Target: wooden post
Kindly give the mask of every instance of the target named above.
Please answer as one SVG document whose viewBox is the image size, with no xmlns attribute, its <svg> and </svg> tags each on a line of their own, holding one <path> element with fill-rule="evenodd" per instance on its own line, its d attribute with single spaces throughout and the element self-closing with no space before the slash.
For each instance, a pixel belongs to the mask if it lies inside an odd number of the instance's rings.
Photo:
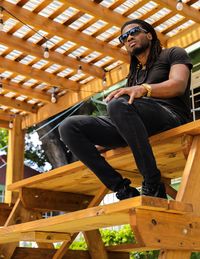
<svg viewBox="0 0 200 259">
<path fill-rule="evenodd" d="M 7 159 L 6 180 L 6 187 L 10 184 L 22 179 L 23 179 L 24 173 L 24 141 L 25 131 L 21 129 L 21 120 L 20 116 L 16 116 L 13 123 L 13 128 L 9 130 L 8 150 Z M 12 193 L 11 191 L 7 191 L 5 187 L 5 202 L 8 203 L 13 203 L 17 200 L 17 195 Z"/>
<path fill-rule="evenodd" d="M 199 189 L 200 175 L 199 171 L 200 151 L 200 136 L 195 136 L 193 139 L 192 143 L 183 174 L 181 184 L 178 191 L 176 199 L 177 201 L 181 201 L 187 203 L 191 203 L 193 206 L 194 213 L 199 216 L 200 214 L 200 202 Z M 191 255 L 191 251 L 175 251 L 165 250 L 160 253 L 159 259 L 176 259 L 189 259 Z"/>
</svg>

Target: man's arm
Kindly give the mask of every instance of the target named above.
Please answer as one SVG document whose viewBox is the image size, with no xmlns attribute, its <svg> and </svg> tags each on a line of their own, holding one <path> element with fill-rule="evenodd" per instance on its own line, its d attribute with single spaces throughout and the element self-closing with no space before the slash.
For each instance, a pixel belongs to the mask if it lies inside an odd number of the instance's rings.
<svg viewBox="0 0 200 259">
<path fill-rule="evenodd" d="M 190 71 L 187 65 L 183 64 L 176 64 L 172 66 L 171 67 L 169 75 L 169 79 L 163 82 L 155 84 L 149 84 L 152 88 L 151 95 L 152 97 L 161 98 L 172 98 L 176 96 L 182 95 L 185 92 L 190 74 Z M 147 94 L 147 90 L 141 85 L 136 85 L 138 86 L 127 87 L 118 89 L 110 93 L 104 101 L 108 102 L 113 98 L 117 98 L 123 95 L 128 95 L 130 96 L 129 101 L 128 101 L 130 105 L 134 100 L 136 98 L 140 98 Z"/>
<path fill-rule="evenodd" d="M 168 80 L 161 83 L 155 84 L 150 84 L 152 88 L 151 96 L 153 97 L 160 98 L 170 98 L 184 94 L 185 91 L 187 86 L 188 80 L 190 75 L 190 71 L 187 65 L 183 64 L 176 64 L 171 67 Z"/>
</svg>

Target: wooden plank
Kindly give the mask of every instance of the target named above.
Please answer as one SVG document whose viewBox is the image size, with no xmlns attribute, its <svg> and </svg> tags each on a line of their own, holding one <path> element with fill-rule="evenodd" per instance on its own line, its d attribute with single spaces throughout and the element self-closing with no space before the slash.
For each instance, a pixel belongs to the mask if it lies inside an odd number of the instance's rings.
<svg viewBox="0 0 200 259">
<path fill-rule="evenodd" d="M 103 259 L 107 259 L 109 258 L 104 244 L 103 243 L 100 232 L 97 230 L 94 230 L 90 231 L 84 232 L 84 237 L 86 241 L 88 247 L 89 253 L 92 259 L 99 259 L 99 258 Z"/>
<path fill-rule="evenodd" d="M 0 120 L 0 128 L 10 129 L 9 128 L 9 123 L 6 121 L 4 121 Z"/>
<path fill-rule="evenodd" d="M 35 105 L 29 104 L 25 102 L 21 101 L 6 97 L 2 96 L 0 96 L 0 101 L 1 105 L 4 105 L 9 107 L 14 108 L 21 111 L 25 111 L 31 113 L 36 113 L 38 109 L 39 108 Z"/>
<path fill-rule="evenodd" d="M 134 208 L 144 208 L 154 213 L 158 210 L 167 212 L 169 209 L 167 205 L 168 201 L 163 199 L 141 196 L 139 197 L 131 198 L 120 202 L 107 205 L 90 208 L 83 210 L 53 217 L 51 218 L 38 220 L 30 222 L 0 228 L 0 243 L 12 242 L 20 239 L 21 233 L 31 231 L 40 231 L 68 233 L 73 233 L 83 231 L 87 231 L 105 227 L 125 224 L 129 223 L 129 210 Z M 181 220 L 186 215 L 182 215 L 183 211 L 178 211 L 172 216 L 178 217 L 178 213 Z M 185 213 L 191 212 L 191 208 L 190 204 L 185 204 Z M 173 214 L 169 212 L 166 217 Z M 194 219 L 200 222 L 200 219 Z"/>
<path fill-rule="evenodd" d="M 118 48 L 114 46 L 106 44 L 106 43 L 93 37 L 87 35 L 71 28 L 68 26 L 63 25 L 59 23 L 30 11 L 26 10 L 25 8 L 21 8 L 16 5 L 9 3 L 6 1 L 2 1 L 1 5 L 6 9 L 7 9 L 12 13 L 20 13 L 20 17 L 22 21 L 30 25 L 32 25 L 33 23 L 34 28 L 38 30 L 43 30 L 53 35 L 56 35 L 64 39 L 65 39 L 67 34 L 67 40 L 77 43 L 95 51 L 99 51 L 101 53 L 102 51 L 107 55 L 115 58 L 116 59 L 122 60 L 128 63 L 128 57 L 125 51 Z"/>
<path fill-rule="evenodd" d="M 24 138 L 25 132 L 21 128 L 21 120 L 20 116 L 16 116 L 14 120 L 13 121 L 13 128 L 9 130 L 8 149 L 7 161 L 6 176 L 6 187 L 10 184 L 22 179 L 23 179 L 24 169 Z M 11 203 L 15 201 L 16 199 L 16 195 L 14 198 L 14 193 L 12 196 L 12 192 L 6 189 L 5 194 L 5 202 L 7 203 Z"/>
<path fill-rule="evenodd" d="M 184 259 L 182 258 L 186 259 L 190 259 L 191 257 L 191 252 L 189 251 L 185 251 L 175 250 L 167 252 L 168 251 L 163 250 L 162 252 L 161 250 L 161 253 L 159 257 L 159 259 Z"/>
<path fill-rule="evenodd" d="M 80 162 L 79 161 L 59 168 L 46 173 L 23 180 L 8 187 L 9 190 L 18 190 L 23 187 L 27 187 L 45 189 L 49 189 L 57 191 L 77 192 L 91 195 L 95 195 L 97 189 L 102 185 L 93 173 Z M 153 136 L 150 139 L 158 165 L 161 171 L 163 177 L 170 179 L 180 177 L 185 166 L 186 161 L 182 151 L 186 148 L 182 143 L 182 135 L 184 138 L 186 134 L 196 136 L 194 135 L 200 134 L 200 120 L 198 120 Z M 131 179 L 134 186 L 140 186 L 142 179 L 135 165 L 132 154 L 129 148 L 123 148 L 119 149 L 111 150 L 104 154 L 109 163 L 117 170 L 121 172 L 123 176 Z"/>
<path fill-rule="evenodd" d="M 176 7 L 177 2 L 170 0 L 162 0 L 160 1 L 156 0 L 156 1 L 158 4 L 162 4 L 166 7 L 171 9 L 177 13 L 178 12 L 180 14 L 184 16 L 190 20 L 190 19 L 197 22 L 198 24 L 200 21 L 199 11 L 194 8 L 194 7 L 186 5 L 185 3 L 184 6 L 183 10 L 178 11 Z"/>
<path fill-rule="evenodd" d="M 196 216 L 192 215 L 184 215 L 172 214 L 164 212 L 158 211 L 154 211 L 154 212 L 142 209 L 136 209 L 135 215 L 131 216 L 135 218 L 135 227 L 138 231 L 143 241 L 145 246 L 150 247 L 154 247 L 156 251 L 157 249 L 179 250 L 183 250 L 200 251 L 200 218 Z"/>
<path fill-rule="evenodd" d="M 91 65 L 83 62 L 71 57 L 63 55 L 55 51 L 50 51 L 50 55 L 48 59 L 49 62 L 53 62 L 60 65 L 65 67 L 69 66 L 74 69 L 77 70 L 78 66 L 81 65 L 84 72 L 88 73 L 94 76 L 102 79 L 104 75 L 104 73 L 102 69 L 94 65 Z M 14 36 L 1 31 L 0 33 L 1 43 L 2 43 L 14 49 L 21 51 L 26 54 L 30 54 L 30 53 L 40 59 L 43 59 L 44 51 L 42 47 L 38 45 L 24 40 Z"/>
<path fill-rule="evenodd" d="M 199 188 L 200 176 L 199 171 L 200 151 L 200 136 L 197 136 L 193 138 L 193 142 L 190 151 L 187 161 L 185 169 L 183 173 L 181 184 L 178 191 L 176 200 L 178 201 L 189 202 L 193 205 L 193 208 L 196 214 L 200 215 L 200 203 Z"/>
<path fill-rule="evenodd" d="M 108 246 L 105 248 L 109 251 L 130 252 L 140 252 L 147 251 L 148 248 L 148 252 L 149 251 L 154 250 L 156 249 L 153 247 L 149 247 L 147 248 L 146 246 L 142 246 L 141 244 L 133 243 L 134 244 L 130 243 L 132 244 L 122 244 L 110 246 Z"/>
<path fill-rule="evenodd" d="M 33 242 L 43 242 L 47 243 L 60 242 L 64 240 L 68 240 L 68 242 L 71 238 L 71 235 L 66 233 L 62 233 L 48 232 L 33 231 L 29 232 L 25 232 L 21 233 L 20 241 L 21 240 Z"/>
<path fill-rule="evenodd" d="M 93 196 L 71 193 L 52 191 L 33 188 L 22 188 L 20 191 L 20 198 L 25 208 L 30 209 L 42 211 L 65 211 L 69 212 L 78 210 L 86 208 L 92 199 Z"/>
<path fill-rule="evenodd" d="M 39 81 L 40 82 L 45 82 L 52 86 L 57 86 L 61 89 L 68 89 L 74 91 L 75 91 L 79 90 L 80 86 L 80 84 L 74 81 L 66 79 L 44 71 L 40 69 L 35 68 L 30 66 L 25 65 L 16 61 L 14 61 L 1 57 L 0 58 L 0 67 L 7 70 L 16 72 L 17 73 L 21 74 L 23 70 L 23 75 L 29 78 L 32 78 Z"/>
<path fill-rule="evenodd" d="M 123 64 L 119 66 L 106 73 L 107 85 L 105 88 L 102 84 L 102 79 L 95 79 L 81 86 L 81 88 L 78 94 L 69 92 L 65 95 L 59 98 L 56 104 L 57 105 L 54 105 L 50 104 L 40 108 L 37 114 L 38 115 L 33 115 L 27 116 L 23 119 L 22 128 L 27 128 L 44 120 L 76 104 L 81 101 L 85 100 L 89 98 L 95 94 L 101 92 L 106 89 L 124 79 L 125 79 L 128 73 L 129 69 L 129 65 L 127 64 Z"/>
<path fill-rule="evenodd" d="M 51 98 L 50 94 L 46 93 L 43 92 L 36 89 L 37 90 L 30 88 L 32 89 L 28 89 L 26 88 L 22 85 L 18 83 L 18 84 L 12 82 L 8 80 L 4 79 L 3 82 L 3 88 L 9 91 L 16 93 L 20 95 L 23 95 L 40 100 L 40 101 L 49 103 L 51 102 Z"/>
<path fill-rule="evenodd" d="M 200 136 L 195 136 L 193 139 L 189 154 L 187 160 L 180 187 L 179 188 L 176 199 L 178 201 L 190 202 L 192 203 L 195 214 L 200 215 L 200 211 L 199 188 L 198 182 L 200 181 L 199 169 L 200 151 Z M 199 241 L 198 240 L 194 240 L 193 244 L 190 249 L 186 254 L 181 253 L 180 251 L 176 251 L 166 250 L 160 256 L 161 259 L 167 259 L 176 258 L 180 259 L 184 257 L 184 258 L 189 259 L 190 257 L 191 251 L 193 250 L 193 246 Z M 192 226 L 194 225 L 189 225 Z"/>
<path fill-rule="evenodd" d="M 47 259 L 52 258 L 56 251 L 55 249 L 47 249 L 29 248 L 25 248 L 19 247 L 21 248 L 17 248 L 12 258 L 13 259 L 34 259 L 42 259 L 40 258 Z M 63 255 L 62 259 L 91 259 L 90 255 L 88 251 L 74 250 L 68 250 L 65 255 Z M 108 251 L 108 259 L 129 259 L 130 257 L 129 253 L 125 252 L 115 252 L 110 251 L 109 253 Z"/>
<path fill-rule="evenodd" d="M 78 234 L 76 233 L 74 234 L 73 234 L 71 239 L 70 242 L 66 241 L 63 242 L 61 246 L 54 255 L 53 258 L 54 259 L 62 259 L 69 247 L 75 239 Z M 107 193 L 108 191 L 106 187 L 104 186 L 101 188 L 100 188 L 98 192 L 92 200 L 88 206 L 88 208 L 90 208 L 99 205 L 99 204 Z"/>
<path fill-rule="evenodd" d="M 38 214 L 28 211 L 27 210 L 23 208 L 21 201 L 18 199 L 15 204 L 5 223 L 5 227 L 27 221 L 32 220 L 39 219 Z M 14 240 L 14 241 L 7 244 L 0 245 L 0 254 L 2 258 L 11 259 L 14 252 L 16 247 L 18 246 L 18 241 L 20 240 Z"/>
<path fill-rule="evenodd" d="M 167 47 L 178 46 L 183 47 L 181 48 L 186 48 L 186 47 L 199 41 L 200 39 L 200 27 L 199 23 L 197 23 L 183 30 L 182 30 L 174 36 L 168 39 L 167 43 Z"/>
</svg>

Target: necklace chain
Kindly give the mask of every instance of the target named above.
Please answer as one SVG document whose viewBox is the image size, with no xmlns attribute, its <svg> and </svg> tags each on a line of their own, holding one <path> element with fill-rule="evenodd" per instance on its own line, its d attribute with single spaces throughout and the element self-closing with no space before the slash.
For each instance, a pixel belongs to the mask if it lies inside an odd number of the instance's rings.
<svg viewBox="0 0 200 259">
<path fill-rule="evenodd" d="M 139 64 L 137 64 L 136 73 L 135 79 L 135 83 L 136 85 L 140 85 L 144 83 L 146 81 L 148 74 L 148 70 L 146 69 L 146 65 L 142 66 L 139 62 Z M 139 77 L 139 74 L 141 70 L 143 73 L 142 78 L 140 81 L 138 77 Z"/>
</svg>

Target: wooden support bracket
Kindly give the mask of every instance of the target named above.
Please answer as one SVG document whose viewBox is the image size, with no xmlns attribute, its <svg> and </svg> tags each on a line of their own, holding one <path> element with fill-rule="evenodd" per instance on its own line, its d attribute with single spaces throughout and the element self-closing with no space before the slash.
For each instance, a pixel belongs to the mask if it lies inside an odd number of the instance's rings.
<svg viewBox="0 0 200 259">
<path fill-rule="evenodd" d="M 20 198 L 22 202 L 24 207 L 30 209 L 42 211 L 65 211 L 70 212 L 75 211 L 86 208 L 90 202 L 92 200 L 93 196 L 73 193 L 69 193 L 58 191 L 53 191 L 41 189 L 31 188 L 21 188 L 20 193 Z"/>
<path fill-rule="evenodd" d="M 155 248 L 155 250 L 163 249 L 176 250 L 183 250 L 200 251 L 200 218 L 191 214 L 174 214 L 167 212 L 145 210 L 143 209 L 135 209 L 135 211 L 130 211 L 130 217 L 132 230 L 136 230 L 136 238 L 138 238 L 139 242 L 147 247 Z"/>
<path fill-rule="evenodd" d="M 31 241 L 47 243 L 60 242 L 64 241 L 62 240 L 70 241 L 71 239 L 71 235 L 67 233 L 63 233 L 47 232 L 33 231 L 31 232 L 25 232 L 21 233 L 21 235 L 20 240 L 25 241 Z"/>
</svg>

